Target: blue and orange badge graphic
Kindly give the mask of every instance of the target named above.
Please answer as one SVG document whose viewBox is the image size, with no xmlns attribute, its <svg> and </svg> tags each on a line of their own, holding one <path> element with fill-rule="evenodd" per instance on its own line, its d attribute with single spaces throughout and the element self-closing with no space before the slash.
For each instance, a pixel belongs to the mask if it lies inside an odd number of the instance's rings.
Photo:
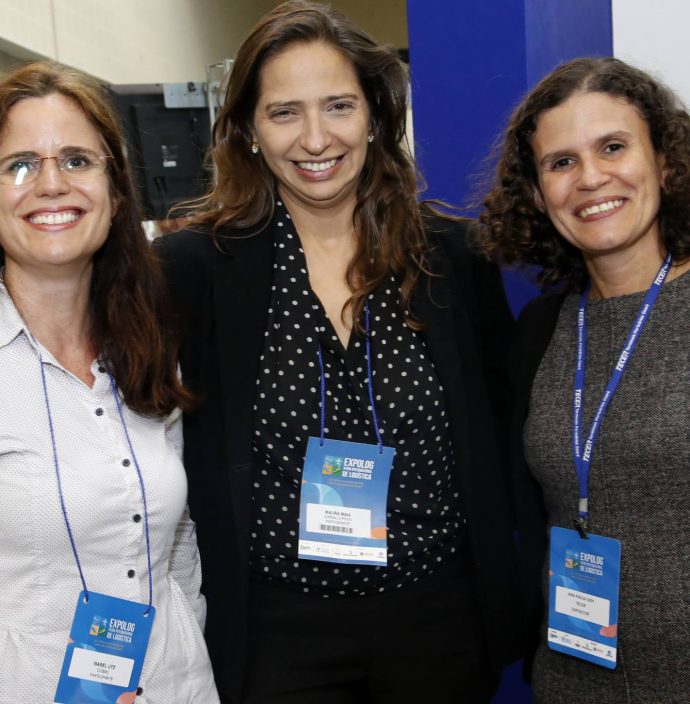
<svg viewBox="0 0 690 704">
<path fill-rule="evenodd" d="M 580 561 L 580 555 L 579 551 L 575 550 L 566 550 L 565 565 L 566 569 L 571 570 L 575 570 L 579 569 Z"/>
<path fill-rule="evenodd" d="M 326 455 L 323 460 L 322 473 L 323 475 L 334 476 L 342 475 L 344 459 L 343 457 L 334 456 L 330 455 Z"/>
<path fill-rule="evenodd" d="M 91 626 L 89 630 L 89 635 L 96 637 L 104 637 L 107 633 L 108 619 L 102 617 L 98 615 L 94 615 L 93 620 Z"/>
<path fill-rule="evenodd" d="M 621 544 L 618 540 L 589 533 L 585 540 L 575 531 L 554 526 L 551 532 L 549 587 L 549 615 L 547 636 L 549 648 L 586 660 L 610 669 L 616 667 Z"/>
</svg>

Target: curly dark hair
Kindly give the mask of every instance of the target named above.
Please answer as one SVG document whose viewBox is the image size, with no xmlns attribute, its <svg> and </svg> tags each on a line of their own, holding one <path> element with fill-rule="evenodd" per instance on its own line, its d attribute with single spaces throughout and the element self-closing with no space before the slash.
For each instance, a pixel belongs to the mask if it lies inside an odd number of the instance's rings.
<svg viewBox="0 0 690 704">
<path fill-rule="evenodd" d="M 107 91 L 98 81 L 82 72 L 53 61 L 41 61 L 22 66 L 0 78 L 0 133 L 5 127 L 11 110 L 20 101 L 30 98 L 41 98 L 54 94 L 62 95 L 78 106 L 98 133 L 109 156 L 107 170 L 112 201 L 118 205 L 105 243 L 94 255 L 90 299 L 91 336 L 93 345 L 110 369 L 127 405 L 136 412 L 164 417 L 178 407 L 189 408 L 194 399 L 182 386 L 177 375 L 177 340 L 174 334 L 160 267 L 142 228 L 139 201 L 125 154 L 125 144 L 114 107 Z M 0 265 L 4 264 L 4 254 L 0 246 Z"/>
<path fill-rule="evenodd" d="M 352 316 L 358 329 L 365 298 L 392 272 L 399 276 L 401 283 L 401 305 L 409 324 L 419 328 L 408 312 L 411 293 L 425 262 L 426 241 L 417 196 L 418 176 L 414 163 L 404 147 L 408 85 L 407 69 L 392 48 L 380 45 L 343 14 L 322 3 L 292 0 L 276 7 L 261 19 L 238 50 L 228 84 L 225 101 L 214 126 L 211 153 L 217 175 L 217 183 L 206 195 L 192 204 L 192 222 L 210 227 L 215 234 L 224 225 L 258 231 L 268 222 L 273 212 L 276 195 L 275 179 L 262 157 L 251 153 L 254 114 L 259 97 L 260 73 L 267 60 L 297 43 L 324 42 L 342 53 L 353 66 L 368 104 L 373 141 L 369 146 L 357 190 L 357 201 L 354 213 L 354 228 L 358 239 L 355 253 L 346 274 L 353 295 L 345 305 L 352 305 Z"/>
<path fill-rule="evenodd" d="M 656 153 L 664 155 L 665 165 L 659 212 L 659 220 L 663 244 L 677 262 L 690 257 L 690 116 L 672 91 L 652 76 L 617 59 L 609 58 L 580 58 L 563 64 L 543 79 L 522 101 L 512 114 L 499 147 L 499 157 L 492 189 L 484 202 L 480 232 L 481 245 L 486 253 L 506 263 L 538 268 L 537 279 L 543 289 L 560 285 L 569 290 L 581 289 L 588 278 L 581 252 L 560 236 L 547 214 L 540 210 L 535 199 L 539 183 L 531 142 L 541 115 L 578 93 L 599 92 L 623 99 L 635 107 L 648 126 L 652 145 Z"/>
</svg>

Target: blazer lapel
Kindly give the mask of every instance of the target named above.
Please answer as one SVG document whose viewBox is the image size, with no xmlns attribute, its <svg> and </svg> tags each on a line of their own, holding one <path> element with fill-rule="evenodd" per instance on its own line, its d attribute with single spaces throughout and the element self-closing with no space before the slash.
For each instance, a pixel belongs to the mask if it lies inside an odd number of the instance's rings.
<svg viewBox="0 0 690 704">
<path fill-rule="evenodd" d="M 454 279 L 450 261 L 437 249 L 431 261 L 432 270 L 437 275 L 423 278 L 417 288 L 413 302 L 413 311 L 425 324 L 422 335 L 434 365 L 437 376 L 444 389 L 446 408 L 455 442 L 455 450 L 458 467 L 466 466 L 470 461 L 467 438 L 467 415 L 472 411 L 468 408 L 466 384 L 463 374 L 462 344 L 472 344 L 466 338 L 471 337 L 471 326 L 463 307 L 460 292 Z"/>
<path fill-rule="evenodd" d="M 219 239 L 224 253 L 214 271 L 213 294 L 214 320 L 217 327 L 218 358 L 220 362 L 220 373 L 224 428 L 231 473 L 237 466 L 251 463 L 252 455 L 251 443 L 255 386 L 271 295 L 273 256 L 273 232 L 270 224 L 265 230 L 251 237 Z"/>
</svg>

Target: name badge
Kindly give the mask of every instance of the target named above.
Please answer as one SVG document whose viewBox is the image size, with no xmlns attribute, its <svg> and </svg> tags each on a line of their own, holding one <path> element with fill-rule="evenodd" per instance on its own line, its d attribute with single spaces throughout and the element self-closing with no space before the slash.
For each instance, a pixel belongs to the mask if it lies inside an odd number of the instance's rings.
<svg viewBox="0 0 690 704">
<path fill-rule="evenodd" d="M 156 611 L 152 606 L 146 615 L 147 605 L 89 591 L 88 603 L 82 590 L 79 597 L 54 701 L 63 704 L 116 704 L 127 701 L 134 701 Z"/>
<path fill-rule="evenodd" d="M 548 633 L 548 646 L 552 649 L 612 669 L 616 668 L 621 545 L 618 540 L 588 533 L 585 540 L 576 531 L 554 526 L 551 531 Z"/>
<path fill-rule="evenodd" d="M 387 565 L 387 498 L 390 474 L 395 453 L 393 448 L 367 444 L 325 439 L 310 437 L 307 446 L 300 499 L 300 520 L 298 558 L 341 563 Z"/>
</svg>

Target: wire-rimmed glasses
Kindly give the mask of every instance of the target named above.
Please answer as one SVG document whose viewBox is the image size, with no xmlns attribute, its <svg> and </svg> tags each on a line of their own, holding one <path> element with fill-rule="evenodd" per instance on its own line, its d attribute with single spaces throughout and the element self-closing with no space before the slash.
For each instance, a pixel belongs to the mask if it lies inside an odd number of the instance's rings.
<svg viewBox="0 0 690 704">
<path fill-rule="evenodd" d="M 53 159 L 63 175 L 71 181 L 91 181 L 106 171 L 107 161 L 113 157 L 85 147 L 67 147 L 59 151 L 58 155 L 42 157 L 32 152 L 19 152 L 0 158 L 0 185 L 22 186 L 33 182 L 37 177 L 46 161 Z"/>
</svg>

